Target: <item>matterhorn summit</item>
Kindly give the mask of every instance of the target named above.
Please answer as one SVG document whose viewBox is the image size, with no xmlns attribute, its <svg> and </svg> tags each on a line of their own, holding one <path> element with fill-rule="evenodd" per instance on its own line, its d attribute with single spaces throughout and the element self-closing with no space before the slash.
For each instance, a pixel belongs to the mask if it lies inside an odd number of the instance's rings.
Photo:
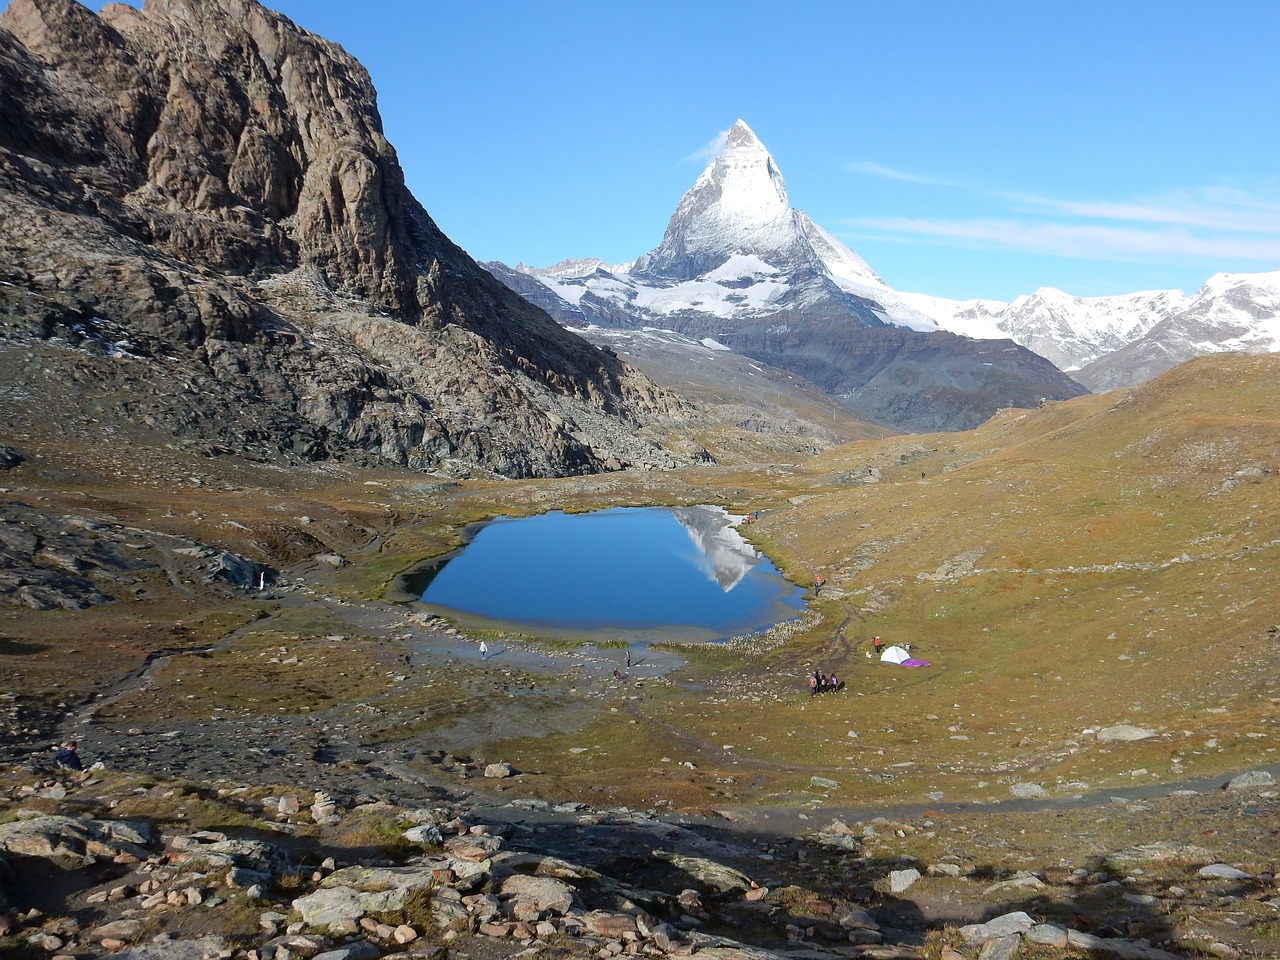
<svg viewBox="0 0 1280 960">
<path fill-rule="evenodd" d="M 637 281 L 665 287 L 703 279 L 755 293 L 736 298 L 736 313 L 752 302 L 761 310 L 800 303 L 811 309 L 826 296 L 844 301 L 840 309 L 852 311 L 870 324 L 894 323 L 918 329 L 933 329 L 937 325 L 902 302 L 858 255 L 814 223 L 806 214 L 791 207 L 782 174 L 772 156 L 746 123 L 739 119 L 728 132 L 725 147 L 680 201 L 659 246 L 637 260 L 629 275 Z M 846 301 L 844 294 L 873 299 L 876 305 Z M 791 278 L 792 282 L 780 285 L 779 278 Z"/>
<path fill-rule="evenodd" d="M 858 255 L 790 204 L 780 167 L 750 127 L 739 118 L 727 133 L 725 147 L 680 199 L 659 245 L 630 265 L 611 267 L 596 258 L 580 258 L 541 269 L 487 264 L 497 277 L 567 325 L 582 328 L 662 329 L 781 368 L 804 378 L 868 419 L 906 430 L 958 429 L 977 425 L 1001 407 L 1034 405 L 1042 399 L 1075 396 L 1085 391 L 1049 362 L 1006 339 L 980 341 L 950 334 L 888 287 Z"/>
<path fill-rule="evenodd" d="M 884 284 L 858 256 L 818 229 L 806 215 L 790 206 L 783 177 L 771 155 L 745 122 L 739 119 L 728 132 L 724 151 L 707 167 L 676 207 L 660 246 L 637 261 L 631 276 L 666 284 L 723 272 L 736 259 L 744 270 L 763 263 L 775 270 L 810 268 L 822 272 L 836 265 L 871 287 L 884 288 Z"/>
<path fill-rule="evenodd" d="M 728 133 L 726 147 L 679 202 L 660 245 L 654 251 L 640 258 L 631 274 L 661 280 L 690 279 L 717 269 L 732 257 L 774 252 L 794 239 L 793 217 L 782 176 L 768 152 L 744 121 L 738 120 Z"/>
</svg>

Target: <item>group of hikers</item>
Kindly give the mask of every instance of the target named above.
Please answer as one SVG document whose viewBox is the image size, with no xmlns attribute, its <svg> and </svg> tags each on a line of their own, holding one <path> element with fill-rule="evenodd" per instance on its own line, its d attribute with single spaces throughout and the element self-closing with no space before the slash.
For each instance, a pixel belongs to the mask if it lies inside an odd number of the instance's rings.
<svg viewBox="0 0 1280 960">
<path fill-rule="evenodd" d="M 838 680 L 837 675 L 833 672 L 829 675 L 824 675 L 822 671 L 816 669 L 808 679 L 811 696 L 824 692 L 837 692 L 843 690 L 845 685 L 843 681 Z"/>
</svg>

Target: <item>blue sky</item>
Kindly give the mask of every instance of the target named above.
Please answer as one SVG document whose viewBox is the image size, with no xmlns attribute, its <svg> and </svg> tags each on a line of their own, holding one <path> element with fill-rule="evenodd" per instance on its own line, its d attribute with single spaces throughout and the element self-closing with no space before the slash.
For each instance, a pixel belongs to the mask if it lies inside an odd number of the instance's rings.
<svg viewBox="0 0 1280 960">
<path fill-rule="evenodd" d="M 1273 0 L 1052 2 L 877 0 L 628 4 L 569 2 L 277 0 L 270 4 L 300 25 L 339 43 L 369 68 L 388 136 L 397 150 L 411 189 L 446 233 L 478 259 L 545 266 L 572 256 L 628 261 L 656 246 L 678 201 L 708 161 L 717 137 L 740 117 L 756 131 L 784 173 L 791 202 L 858 252 L 894 288 L 950 297 L 1008 299 L 1046 285 L 1085 297 L 1173 286 L 1191 292 L 1212 273 L 1280 270 L 1280 4 Z"/>
</svg>

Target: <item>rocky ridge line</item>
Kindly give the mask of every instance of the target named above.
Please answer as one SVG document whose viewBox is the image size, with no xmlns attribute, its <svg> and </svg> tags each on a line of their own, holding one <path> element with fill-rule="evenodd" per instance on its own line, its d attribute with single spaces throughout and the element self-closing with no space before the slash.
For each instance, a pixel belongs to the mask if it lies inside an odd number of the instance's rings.
<svg viewBox="0 0 1280 960">
<path fill-rule="evenodd" d="M 0 17 L 0 239 L 7 254 L 0 273 L 0 330 L 11 349 L 43 352 L 38 370 L 13 363 L 11 384 L 55 409 L 96 399 L 65 396 L 50 387 L 87 366 L 92 391 L 107 394 L 98 420 L 149 420 L 161 434 L 209 439 L 317 460 L 359 453 L 421 469 L 483 469 L 511 477 L 567 475 L 628 466 L 671 468 L 699 450 L 665 451 L 660 434 L 691 414 L 679 398 L 559 326 L 496 281 L 443 235 L 407 189 L 395 152 L 384 137 L 367 72 L 344 51 L 250 0 L 147 0 L 141 10 L 109 3 L 98 16 L 72 0 L 13 0 Z M 132 369 L 143 390 L 112 390 L 115 365 Z"/>
</svg>

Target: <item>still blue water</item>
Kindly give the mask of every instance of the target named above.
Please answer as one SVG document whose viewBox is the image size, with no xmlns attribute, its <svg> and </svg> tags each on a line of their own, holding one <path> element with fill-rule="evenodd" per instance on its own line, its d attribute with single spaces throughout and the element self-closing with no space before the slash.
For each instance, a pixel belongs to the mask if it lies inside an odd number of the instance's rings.
<svg viewBox="0 0 1280 960">
<path fill-rule="evenodd" d="M 803 606 L 803 591 L 784 579 L 771 562 L 742 539 L 723 510 L 711 507 L 683 508 L 617 508 L 585 514 L 550 513 L 521 519 L 500 518 L 484 525 L 466 547 L 419 580 L 423 601 L 431 606 L 539 629 L 618 632 L 635 637 L 669 628 L 692 639 L 721 639 L 758 630 L 798 615 Z"/>
</svg>

